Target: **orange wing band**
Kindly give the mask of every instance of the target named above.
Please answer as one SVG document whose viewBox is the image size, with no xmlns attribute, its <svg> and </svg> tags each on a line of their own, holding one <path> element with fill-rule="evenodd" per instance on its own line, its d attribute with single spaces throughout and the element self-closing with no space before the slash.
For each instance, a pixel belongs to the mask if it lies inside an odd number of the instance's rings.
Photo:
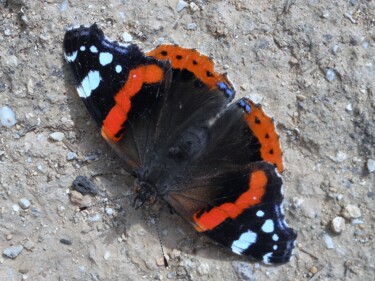
<svg viewBox="0 0 375 281">
<path fill-rule="evenodd" d="M 131 106 L 131 98 L 139 92 L 144 84 L 150 84 L 160 82 L 163 76 L 163 70 L 158 66 L 153 64 L 151 65 L 141 66 L 130 71 L 127 81 L 114 98 L 115 100 L 115 105 L 110 111 L 103 122 L 102 127 L 102 131 L 101 133 L 104 138 L 109 141 L 118 142 L 123 136 L 118 134 L 122 129 L 123 124 L 127 120 L 127 116 L 130 110 Z"/>
<path fill-rule="evenodd" d="M 260 105 L 255 104 L 249 100 L 247 100 L 251 105 L 251 112 L 246 116 L 246 120 L 250 128 L 259 141 L 261 145 L 260 152 L 263 160 L 272 164 L 276 165 L 278 172 L 282 173 L 284 169 L 282 158 L 282 152 L 280 146 L 279 137 L 275 129 L 274 121 L 264 113 Z"/>
<path fill-rule="evenodd" d="M 173 69 L 178 69 L 180 70 L 185 69 L 191 72 L 205 84 L 212 88 L 212 89 L 217 88 L 217 83 L 221 82 L 225 82 L 233 90 L 233 86 L 225 75 L 215 72 L 214 68 L 214 64 L 213 60 L 206 56 L 193 49 L 189 49 L 180 47 L 175 45 L 161 45 L 146 54 L 159 60 L 169 60 L 171 64 Z"/>
<path fill-rule="evenodd" d="M 252 206 L 260 203 L 262 198 L 266 191 L 267 177 L 264 171 L 260 170 L 260 171 L 253 172 L 250 176 L 249 186 L 248 190 L 239 197 L 237 199 L 234 203 L 225 203 L 217 207 L 215 207 L 209 211 L 199 215 L 199 211 L 195 213 L 193 218 L 195 223 L 195 228 L 200 232 L 214 229 L 216 227 L 222 223 L 228 218 L 234 219 L 239 215 L 246 209 Z"/>
</svg>

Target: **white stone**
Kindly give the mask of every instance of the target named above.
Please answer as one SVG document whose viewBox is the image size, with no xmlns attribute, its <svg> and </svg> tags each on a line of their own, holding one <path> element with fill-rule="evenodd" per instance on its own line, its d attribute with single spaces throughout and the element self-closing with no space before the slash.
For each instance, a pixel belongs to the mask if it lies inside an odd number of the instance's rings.
<svg viewBox="0 0 375 281">
<path fill-rule="evenodd" d="M 187 30 L 195 30 L 197 27 L 196 23 L 188 23 L 186 27 Z"/>
<path fill-rule="evenodd" d="M 103 255 L 104 260 L 108 260 L 110 256 L 110 252 L 109 251 L 105 251 L 104 256 Z"/>
<path fill-rule="evenodd" d="M 18 203 L 19 205 L 22 209 L 28 209 L 30 206 L 30 201 L 28 199 L 24 198 L 20 199 Z"/>
<path fill-rule="evenodd" d="M 178 12 L 180 12 L 181 11 L 188 6 L 188 3 L 182 0 L 179 0 L 176 6 L 177 13 Z"/>
<path fill-rule="evenodd" d="M 335 217 L 331 222 L 331 227 L 333 232 L 338 234 L 345 230 L 346 226 L 345 223 L 345 219 L 342 217 Z"/>
<path fill-rule="evenodd" d="M 113 209 L 111 208 L 106 208 L 105 210 L 106 214 L 110 216 L 113 215 Z"/>
<path fill-rule="evenodd" d="M 133 39 L 131 34 L 127 32 L 124 32 L 122 36 L 123 37 L 123 41 L 127 43 L 131 42 Z"/>
<path fill-rule="evenodd" d="M 353 205 L 348 205 L 343 209 L 342 214 L 343 216 L 348 219 L 356 219 L 361 217 L 361 212 L 359 208 L 357 206 Z"/>
<path fill-rule="evenodd" d="M 195 12 L 199 11 L 199 6 L 193 2 L 191 2 L 190 5 L 189 5 L 192 12 Z"/>
<path fill-rule="evenodd" d="M 13 110 L 7 106 L 3 106 L 5 107 L 0 108 L 0 121 L 2 126 L 11 127 L 15 125 L 17 121 L 16 118 L 16 116 Z"/>
<path fill-rule="evenodd" d="M 375 170 L 375 160 L 371 159 L 368 159 L 367 163 L 367 167 L 370 173 L 374 172 Z"/>
<path fill-rule="evenodd" d="M 351 112 L 353 109 L 352 104 L 348 104 L 345 109 L 346 111 Z"/>
<path fill-rule="evenodd" d="M 335 73 L 332 69 L 328 69 L 326 72 L 326 79 L 330 82 L 334 80 L 336 75 L 335 74 Z"/>
<path fill-rule="evenodd" d="M 64 133 L 60 132 L 54 132 L 50 134 L 49 133 L 49 138 L 54 141 L 59 142 L 61 142 L 64 138 L 65 137 Z"/>
<path fill-rule="evenodd" d="M 12 210 L 15 212 L 19 212 L 20 210 L 20 206 L 16 204 L 13 204 L 12 206 Z"/>
<path fill-rule="evenodd" d="M 12 246 L 5 249 L 4 248 L 3 255 L 5 256 L 12 259 L 15 259 L 22 251 L 24 249 L 22 245 L 18 245 L 16 246 Z"/>
<path fill-rule="evenodd" d="M 330 235 L 329 237 L 329 235 L 325 233 L 324 235 L 323 233 L 323 239 L 326 245 L 327 250 L 328 249 L 332 249 L 334 248 L 334 244 L 332 239 Z"/>
<path fill-rule="evenodd" d="M 202 276 L 205 275 L 209 274 L 210 268 L 208 264 L 206 263 L 202 263 L 198 266 L 197 270 L 198 274 Z"/>
</svg>

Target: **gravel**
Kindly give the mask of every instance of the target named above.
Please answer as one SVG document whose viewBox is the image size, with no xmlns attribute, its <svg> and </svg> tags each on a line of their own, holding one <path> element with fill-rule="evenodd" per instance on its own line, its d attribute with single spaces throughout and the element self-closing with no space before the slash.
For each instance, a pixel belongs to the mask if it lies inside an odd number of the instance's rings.
<svg viewBox="0 0 375 281">
<path fill-rule="evenodd" d="M 17 122 L 15 113 L 14 112 L 10 107 L 6 106 L 0 108 L 0 121 L 1 125 L 6 127 L 10 127 L 14 126 Z"/>
<path fill-rule="evenodd" d="M 9 258 L 14 259 L 23 251 L 24 247 L 21 245 L 15 245 L 17 246 L 12 246 L 5 249 L 4 248 L 3 254 L 4 256 Z"/>
</svg>

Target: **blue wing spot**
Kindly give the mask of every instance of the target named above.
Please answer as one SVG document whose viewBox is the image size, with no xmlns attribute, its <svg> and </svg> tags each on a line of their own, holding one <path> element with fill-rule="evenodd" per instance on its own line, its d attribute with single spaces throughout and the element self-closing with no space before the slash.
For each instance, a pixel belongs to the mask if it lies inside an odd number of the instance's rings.
<svg viewBox="0 0 375 281">
<path fill-rule="evenodd" d="M 247 113 L 250 113 L 251 111 L 251 105 L 250 105 L 243 99 L 242 99 L 238 101 L 238 105 Z"/>
<path fill-rule="evenodd" d="M 234 91 L 229 88 L 228 85 L 223 82 L 218 82 L 220 83 L 217 83 L 218 88 L 224 92 L 227 97 L 231 100 L 233 99 L 235 95 Z"/>
</svg>

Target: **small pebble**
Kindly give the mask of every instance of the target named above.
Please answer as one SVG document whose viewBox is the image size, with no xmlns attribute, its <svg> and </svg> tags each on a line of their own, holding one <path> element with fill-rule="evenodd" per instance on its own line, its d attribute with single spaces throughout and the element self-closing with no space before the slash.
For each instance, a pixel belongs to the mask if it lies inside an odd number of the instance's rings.
<svg viewBox="0 0 375 281">
<path fill-rule="evenodd" d="M 5 249 L 4 248 L 3 255 L 9 258 L 14 259 L 22 252 L 23 248 L 23 246 L 22 245 L 18 245 L 16 246 L 12 246 Z"/>
<path fill-rule="evenodd" d="M 83 195 L 80 193 L 74 190 L 70 192 L 70 198 L 71 202 L 76 203 L 74 204 L 79 204 L 81 203 L 83 199 Z"/>
<path fill-rule="evenodd" d="M 160 267 L 160 266 L 164 266 L 164 258 L 165 257 L 161 256 L 157 258 L 156 259 L 156 265 Z"/>
<path fill-rule="evenodd" d="M 15 125 L 16 123 L 17 122 L 15 113 L 12 110 L 12 109 L 7 106 L 3 106 L 5 107 L 0 108 L 0 121 L 2 126 L 11 127 Z"/>
<path fill-rule="evenodd" d="M 356 219 L 361 217 L 361 212 L 359 208 L 357 206 L 353 205 L 348 205 L 343 209 L 342 214 L 343 216 L 348 219 Z"/>
<path fill-rule="evenodd" d="M 345 108 L 346 111 L 351 112 L 353 109 L 352 104 L 348 104 Z"/>
<path fill-rule="evenodd" d="M 12 234 L 8 234 L 6 237 L 6 241 L 7 239 L 8 241 L 12 239 L 13 238 Z"/>
<path fill-rule="evenodd" d="M 296 209 L 300 208 L 303 204 L 304 200 L 302 198 L 294 197 L 293 199 L 293 203 L 292 203 L 294 208 Z"/>
<path fill-rule="evenodd" d="M 4 32 L 5 37 L 6 36 L 10 36 L 11 35 L 11 31 L 9 29 L 5 29 Z"/>
<path fill-rule="evenodd" d="M 77 160 L 78 159 L 78 155 L 74 152 L 71 152 L 71 151 L 67 153 L 66 157 L 67 161 Z"/>
<path fill-rule="evenodd" d="M 210 267 L 209 266 L 207 263 L 200 263 L 200 264 L 197 269 L 198 274 L 202 276 L 205 275 L 207 275 L 209 272 Z"/>
<path fill-rule="evenodd" d="M 123 41 L 127 43 L 131 42 L 133 39 L 131 34 L 127 32 L 124 32 L 122 36 L 123 37 Z"/>
<path fill-rule="evenodd" d="M 375 170 L 375 160 L 371 159 L 368 159 L 367 163 L 367 167 L 370 173 L 374 172 Z"/>
<path fill-rule="evenodd" d="M 89 222 L 90 221 L 95 222 L 101 221 L 101 217 L 100 214 L 96 213 L 97 214 L 88 217 Z"/>
<path fill-rule="evenodd" d="M 20 210 L 20 206 L 16 204 L 13 204 L 12 206 L 12 210 L 15 212 L 19 212 Z"/>
<path fill-rule="evenodd" d="M 30 201 L 27 199 L 23 198 L 21 199 L 20 199 L 18 203 L 21 208 L 24 209 L 28 209 L 30 206 Z"/>
<path fill-rule="evenodd" d="M 338 45 L 334 45 L 332 48 L 332 53 L 335 55 L 337 55 L 339 47 Z"/>
<path fill-rule="evenodd" d="M 182 0 L 179 0 L 176 6 L 177 13 L 178 12 L 180 12 L 181 11 L 188 6 L 188 3 Z"/>
<path fill-rule="evenodd" d="M 188 31 L 189 30 L 194 30 L 198 27 L 197 26 L 195 23 L 188 23 L 186 27 Z"/>
<path fill-rule="evenodd" d="M 331 222 L 331 228 L 334 233 L 338 234 L 345 230 L 346 226 L 345 225 L 345 219 L 342 217 L 335 217 Z"/>
<path fill-rule="evenodd" d="M 26 250 L 30 251 L 35 248 L 35 243 L 33 241 L 29 240 L 25 242 L 24 245 L 23 245 Z"/>
<path fill-rule="evenodd" d="M 59 8 L 60 12 L 64 12 L 69 6 L 68 0 L 64 0 L 59 6 Z"/>
<path fill-rule="evenodd" d="M 109 251 L 105 251 L 104 256 L 103 255 L 104 260 L 108 260 L 110 256 L 110 252 Z"/>
<path fill-rule="evenodd" d="M 347 154 L 341 151 L 338 151 L 334 160 L 336 161 L 334 162 L 340 163 L 346 160 L 347 158 Z"/>
<path fill-rule="evenodd" d="M 177 258 L 181 256 L 181 251 L 177 249 L 173 249 L 171 255 L 172 258 Z"/>
<path fill-rule="evenodd" d="M 60 243 L 66 245 L 72 245 L 72 241 L 67 239 L 60 239 Z"/>
<path fill-rule="evenodd" d="M 75 190 L 84 195 L 92 195 L 94 196 L 98 194 L 99 193 L 97 188 L 93 182 L 86 177 L 84 176 L 77 176 L 75 180 L 73 181 L 72 186 Z"/>
<path fill-rule="evenodd" d="M 332 69 L 328 69 L 326 72 L 326 79 L 330 82 L 334 80 L 335 78 L 335 73 Z"/>
<path fill-rule="evenodd" d="M 319 271 L 318 270 L 316 266 L 312 266 L 309 271 L 313 274 L 315 274 Z"/>
<path fill-rule="evenodd" d="M 110 216 L 113 215 L 113 209 L 111 208 L 106 208 L 105 210 L 106 214 Z"/>
<path fill-rule="evenodd" d="M 64 136 L 65 138 L 64 133 L 60 132 L 54 132 L 50 134 L 49 137 L 52 140 L 57 142 L 61 142 L 64 138 Z"/>
<path fill-rule="evenodd" d="M 192 12 L 195 12 L 199 11 L 199 6 L 193 2 L 191 2 L 190 5 L 189 5 Z"/>
<path fill-rule="evenodd" d="M 330 235 L 329 237 L 329 235 L 325 233 L 324 235 L 323 233 L 323 239 L 326 245 L 326 248 L 329 249 L 334 249 L 334 244 L 332 239 Z"/>
<path fill-rule="evenodd" d="M 362 42 L 362 46 L 364 49 L 368 49 L 369 45 L 370 44 L 366 41 L 364 41 Z"/>
<path fill-rule="evenodd" d="M 249 281 L 254 280 L 253 272 L 252 271 L 251 266 L 250 268 L 249 263 L 240 261 L 233 261 L 232 264 L 232 266 L 239 280 Z"/>
</svg>

